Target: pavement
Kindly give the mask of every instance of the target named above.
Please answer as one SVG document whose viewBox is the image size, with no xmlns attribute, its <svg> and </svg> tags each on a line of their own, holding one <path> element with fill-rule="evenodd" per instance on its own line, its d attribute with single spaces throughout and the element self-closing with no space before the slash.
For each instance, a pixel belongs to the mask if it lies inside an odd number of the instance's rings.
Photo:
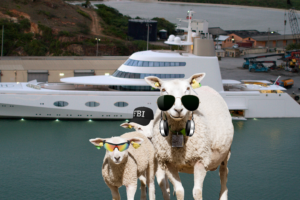
<svg viewBox="0 0 300 200">
<path fill-rule="evenodd" d="M 283 70 L 277 71 L 279 70 L 272 70 L 269 72 L 251 72 L 250 73 L 248 69 L 243 69 L 242 66 L 245 60 L 242 58 L 247 57 L 254 56 L 258 56 L 259 54 L 248 54 L 248 55 L 238 58 L 225 57 L 223 58 L 219 62 L 221 70 L 222 79 L 244 80 L 246 79 L 255 80 L 276 80 L 278 76 L 281 76 L 280 80 L 286 79 L 290 79 L 290 78 L 294 80 L 294 84 L 292 88 L 286 90 L 286 92 L 290 94 L 294 92 L 296 93 L 300 93 L 300 91 L 297 89 L 300 88 L 300 73 L 293 73 Z M 281 57 L 267 57 L 269 58 L 257 59 L 257 60 L 261 61 L 268 60 L 273 61 L 277 61 L 277 65 L 280 65 L 282 61 L 280 60 L 276 60 Z M 267 55 L 265 54 L 260 54 L 262 55 Z"/>
</svg>

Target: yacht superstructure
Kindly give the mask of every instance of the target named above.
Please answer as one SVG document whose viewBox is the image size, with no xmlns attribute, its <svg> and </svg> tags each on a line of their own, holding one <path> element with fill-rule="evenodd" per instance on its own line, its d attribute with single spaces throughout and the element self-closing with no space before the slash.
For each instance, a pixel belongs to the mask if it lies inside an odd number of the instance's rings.
<svg viewBox="0 0 300 200">
<path fill-rule="evenodd" d="M 300 117 L 300 105 L 295 101 L 288 94 L 283 92 L 285 88 L 262 81 L 258 81 L 254 84 L 231 80 L 222 80 L 218 60 L 215 54 L 212 40 L 209 35 L 201 36 L 196 36 L 191 33 L 189 24 L 189 36 L 193 36 L 193 40 L 182 41 L 177 37 L 171 35 L 166 43 L 174 45 L 186 45 L 186 51 L 143 51 L 132 54 L 127 61 L 118 68 L 112 76 L 95 76 L 62 78 L 60 83 L 55 84 L 47 83 L 40 83 L 33 81 L 26 83 L 0 83 L 0 117 L 26 117 L 49 118 L 98 119 L 124 119 L 131 118 L 133 110 L 137 107 L 144 106 L 151 108 L 155 111 L 157 108 L 156 101 L 159 95 L 159 91 L 153 89 L 143 80 L 147 76 L 156 76 L 165 80 L 187 78 L 196 73 L 205 72 L 206 76 L 200 84 L 207 85 L 213 88 L 220 93 L 227 103 L 229 110 L 236 119 L 253 118 L 296 117 Z M 192 44 L 194 54 L 190 52 Z M 189 20 L 191 20 L 191 11 L 189 14 Z"/>
</svg>

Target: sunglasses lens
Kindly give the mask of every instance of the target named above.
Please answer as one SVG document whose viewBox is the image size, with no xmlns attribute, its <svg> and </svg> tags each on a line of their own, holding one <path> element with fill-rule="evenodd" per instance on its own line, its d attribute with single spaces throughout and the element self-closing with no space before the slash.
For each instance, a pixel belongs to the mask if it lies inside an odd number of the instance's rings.
<svg viewBox="0 0 300 200">
<path fill-rule="evenodd" d="M 199 104 L 199 98 L 197 96 L 191 95 L 184 95 L 186 96 L 182 96 L 181 100 L 183 105 L 187 110 L 192 111 L 196 110 L 198 108 Z"/>
<path fill-rule="evenodd" d="M 162 111 L 166 111 L 170 109 L 174 104 L 175 100 L 175 97 L 170 95 L 163 95 L 165 96 L 160 96 L 157 101 L 158 108 Z"/>
<path fill-rule="evenodd" d="M 115 148 L 117 147 L 120 152 L 127 150 L 129 147 L 129 143 L 121 144 L 122 145 L 114 144 L 104 143 L 104 148 L 109 151 L 111 152 L 114 151 Z"/>
<path fill-rule="evenodd" d="M 124 151 L 128 149 L 129 145 L 128 143 L 124 143 L 126 144 L 118 145 L 118 148 L 120 152 Z"/>
<path fill-rule="evenodd" d="M 114 151 L 114 147 L 116 146 L 108 143 L 104 143 L 104 148 L 107 150 L 111 152 Z"/>
</svg>

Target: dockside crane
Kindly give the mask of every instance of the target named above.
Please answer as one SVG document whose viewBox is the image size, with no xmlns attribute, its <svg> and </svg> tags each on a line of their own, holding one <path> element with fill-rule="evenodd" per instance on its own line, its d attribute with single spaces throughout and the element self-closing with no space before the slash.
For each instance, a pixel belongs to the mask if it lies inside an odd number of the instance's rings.
<svg viewBox="0 0 300 200">
<path fill-rule="evenodd" d="M 299 43 L 300 41 L 300 31 L 298 23 L 298 18 L 297 13 L 296 13 L 294 8 L 290 8 L 288 13 L 289 21 L 293 37 L 296 41 L 296 43 Z"/>
</svg>

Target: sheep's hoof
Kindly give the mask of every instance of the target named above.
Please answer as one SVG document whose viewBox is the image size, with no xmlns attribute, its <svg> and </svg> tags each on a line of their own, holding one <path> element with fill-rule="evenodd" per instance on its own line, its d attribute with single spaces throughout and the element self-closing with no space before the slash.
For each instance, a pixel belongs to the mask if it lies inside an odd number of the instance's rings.
<svg viewBox="0 0 300 200">
<path fill-rule="evenodd" d="M 177 200 L 184 200 L 184 191 L 182 190 L 176 190 L 176 194 Z"/>
<path fill-rule="evenodd" d="M 198 188 L 196 188 L 193 190 L 193 194 L 194 200 L 202 200 L 202 190 Z"/>
</svg>

